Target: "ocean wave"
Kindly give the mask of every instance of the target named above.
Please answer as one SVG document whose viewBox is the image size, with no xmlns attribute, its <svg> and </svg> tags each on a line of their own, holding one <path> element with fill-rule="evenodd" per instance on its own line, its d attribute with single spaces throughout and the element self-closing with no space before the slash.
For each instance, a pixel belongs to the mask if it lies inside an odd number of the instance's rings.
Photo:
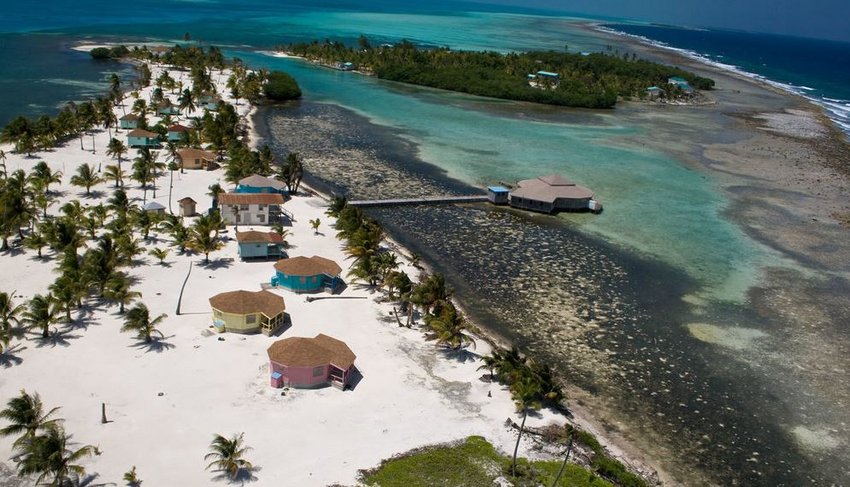
<svg viewBox="0 0 850 487">
<path fill-rule="evenodd" d="M 806 86 L 799 86 L 770 79 L 762 75 L 747 71 L 735 65 L 719 62 L 704 54 L 691 50 L 672 46 L 666 43 L 643 36 L 620 31 L 597 23 L 594 27 L 600 32 L 635 39 L 642 43 L 655 47 L 675 52 L 704 64 L 727 71 L 761 82 L 793 94 L 801 96 L 825 109 L 828 117 L 850 138 L 850 111 L 840 106 L 835 105 L 835 103 L 844 103 L 846 100 L 836 100 L 813 94 L 818 89 Z M 844 105 L 850 107 L 850 103 Z"/>
</svg>

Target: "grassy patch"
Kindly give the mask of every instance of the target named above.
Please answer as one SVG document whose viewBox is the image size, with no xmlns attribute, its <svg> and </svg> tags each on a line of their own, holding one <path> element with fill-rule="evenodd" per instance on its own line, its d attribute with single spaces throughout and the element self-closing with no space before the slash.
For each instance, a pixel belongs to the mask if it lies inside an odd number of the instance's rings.
<svg viewBox="0 0 850 487">
<path fill-rule="evenodd" d="M 559 461 L 518 462 L 518 478 L 514 479 L 504 472 L 510 471 L 510 458 L 499 454 L 494 447 L 483 438 L 478 436 L 472 436 L 461 442 L 418 449 L 385 461 L 380 466 L 373 470 L 361 472 L 363 482 L 369 485 L 384 487 L 415 487 L 448 486 L 455 487 L 491 485 L 494 479 L 500 476 L 508 477 L 515 486 L 524 486 L 551 485 L 561 465 Z M 578 465 L 570 464 L 559 482 L 558 486 L 583 487 L 610 487 L 611 484 Z"/>
</svg>

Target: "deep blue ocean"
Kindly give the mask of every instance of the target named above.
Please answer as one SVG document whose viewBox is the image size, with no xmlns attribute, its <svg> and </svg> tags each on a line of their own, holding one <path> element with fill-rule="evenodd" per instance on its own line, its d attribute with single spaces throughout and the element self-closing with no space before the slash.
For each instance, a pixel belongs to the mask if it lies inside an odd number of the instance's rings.
<svg viewBox="0 0 850 487">
<path fill-rule="evenodd" d="M 850 134 L 850 43 L 776 35 L 712 29 L 699 29 L 660 25 L 650 25 L 623 23 L 606 25 L 609 29 L 644 38 L 656 44 L 683 51 L 694 57 L 768 81 L 812 99 L 828 110 L 828 115 L 839 124 L 846 133 Z"/>
</svg>

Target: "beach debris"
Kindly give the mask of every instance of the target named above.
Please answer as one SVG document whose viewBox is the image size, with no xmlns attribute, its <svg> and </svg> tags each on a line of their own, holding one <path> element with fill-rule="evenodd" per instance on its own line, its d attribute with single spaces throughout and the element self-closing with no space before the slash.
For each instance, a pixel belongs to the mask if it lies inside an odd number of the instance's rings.
<svg viewBox="0 0 850 487">
<path fill-rule="evenodd" d="M 225 338 L 223 337 L 218 337 L 218 341 L 225 341 Z"/>
<path fill-rule="evenodd" d="M 160 392 L 156 395 L 160 397 L 164 396 L 164 393 L 163 392 Z"/>
</svg>

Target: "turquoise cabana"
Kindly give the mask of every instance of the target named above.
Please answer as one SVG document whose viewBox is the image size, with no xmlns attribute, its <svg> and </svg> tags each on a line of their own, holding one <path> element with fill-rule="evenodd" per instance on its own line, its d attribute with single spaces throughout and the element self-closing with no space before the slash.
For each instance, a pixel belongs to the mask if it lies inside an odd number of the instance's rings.
<svg viewBox="0 0 850 487">
<path fill-rule="evenodd" d="M 276 274 L 271 281 L 272 286 L 279 286 L 295 292 L 316 292 L 328 288 L 333 294 L 343 282 L 340 276 L 341 270 L 340 266 L 333 261 L 319 256 L 306 257 L 300 256 L 291 258 L 279 260 L 275 265 Z"/>
<path fill-rule="evenodd" d="M 159 134 L 141 129 L 134 129 L 128 133 L 128 146 L 133 148 L 148 147 L 160 147 Z"/>
<path fill-rule="evenodd" d="M 235 193 L 273 193 L 286 194 L 288 193 L 286 184 L 281 181 L 274 179 L 254 174 L 239 181 Z"/>
<path fill-rule="evenodd" d="M 236 231 L 236 239 L 238 243 L 238 254 L 242 260 L 257 259 L 279 259 L 285 255 L 283 250 L 284 240 L 282 236 L 276 232 L 266 232 L 252 231 L 240 232 Z"/>
<path fill-rule="evenodd" d="M 169 126 L 167 130 L 167 136 L 169 142 L 179 142 L 183 139 L 183 134 L 191 131 L 191 128 L 178 124 L 174 124 Z"/>
<path fill-rule="evenodd" d="M 132 113 L 122 116 L 119 120 L 119 125 L 121 129 L 134 129 L 138 128 L 138 125 L 140 118 L 138 115 Z"/>
</svg>

